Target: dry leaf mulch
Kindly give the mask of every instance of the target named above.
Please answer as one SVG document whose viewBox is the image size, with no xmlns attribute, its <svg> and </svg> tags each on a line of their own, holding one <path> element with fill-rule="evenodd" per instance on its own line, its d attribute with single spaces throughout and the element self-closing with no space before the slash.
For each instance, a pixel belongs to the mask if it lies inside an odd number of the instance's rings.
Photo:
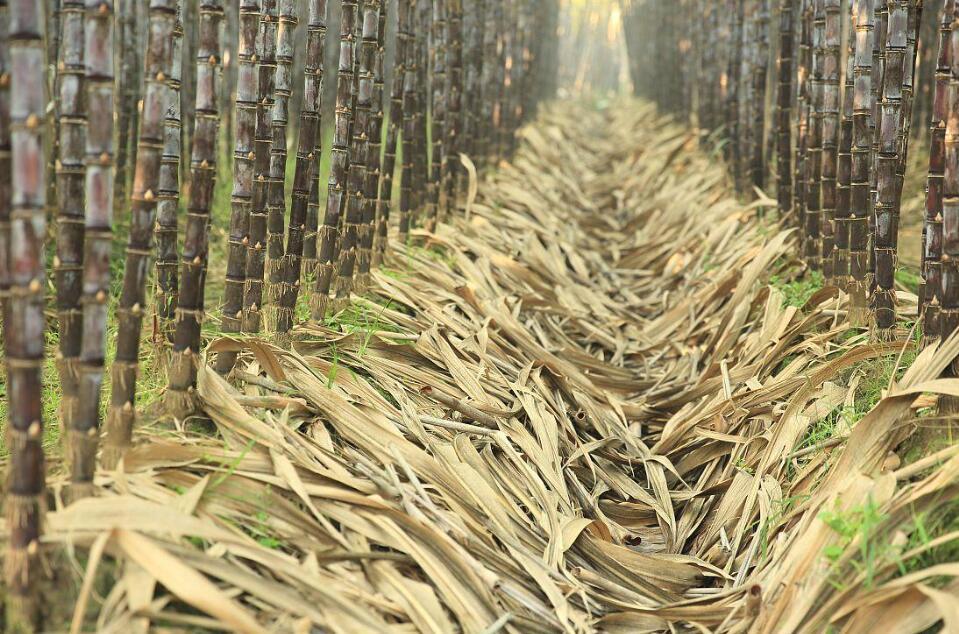
<svg viewBox="0 0 959 634">
<path fill-rule="evenodd" d="M 717 156 L 698 151 L 693 138 L 640 103 L 623 101 L 602 110 L 575 104 L 554 105 L 526 130 L 517 157 L 481 182 L 469 212 L 394 254 L 367 294 L 328 324 L 300 326 L 291 351 L 255 340 L 243 343 L 242 370 L 230 381 L 201 369 L 199 393 L 218 435 L 144 429 L 121 471 L 99 473 L 100 495 L 48 514 L 48 539 L 82 551 L 76 624 L 103 632 L 167 631 L 418 632 L 919 632 L 941 620 L 956 632 L 959 564 L 931 557 L 957 538 L 953 532 L 931 535 L 923 522 L 959 494 L 959 449 L 948 447 L 908 462 L 899 453 L 924 430 L 920 417 L 941 394 L 959 396 L 959 381 L 938 379 L 959 343 L 923 351 L 864 418 L 819 445 L 807 443 L 811 429 L 853 407 L 864 367 L 913 357 L 906 320 L 898 342 L 877 344 L 845 325 L 846 298 L 827 288 L 795 307 L 767 280 L 792 269 L 793 236 L 760 219 L 766 198 L 747 208 L 731 197 Z M 903 319 L 915 318 L 915 297 L 900 294 Z"/>
</svg>

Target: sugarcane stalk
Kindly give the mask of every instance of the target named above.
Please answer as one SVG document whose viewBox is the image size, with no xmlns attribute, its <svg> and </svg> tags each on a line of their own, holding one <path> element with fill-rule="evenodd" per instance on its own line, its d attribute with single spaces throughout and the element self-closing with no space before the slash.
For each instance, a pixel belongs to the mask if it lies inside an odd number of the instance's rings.
<svg viewBox="0 0 959 634">
<path fill-rule="evenodd" d="M 781 218 L 788 223 L 796 211 L 793 206 L 793 185 L 791 165 L 792 147 L 791 135 L 794 67 L 793 51 L 795 11 L 798 4 L 797 0 L 780 0 L 779 50 L 777 61 L 776 125 L 777 155 L 776 163 L 777 173 L 777 200 Z"/>
<path fill-rule="evenodd" d="M 463 27 L 463 0 L 447 0 L 447 44 L 446 75 L 447 115 L 445 119 L 443 169 L 444 180 L 442 184 L 445 202 L 441 209 L 445 213 L 455 206 L 458 193 L 459 161 L 461 126 L 463 79 L 463 51 L 462 47 Z M 531 95 L 533 90 L 520 90 L 518 105 L 520 109 L 519 118 L 524 117 L 523 99 Z M 528 55 L 525 49 L 522 56 L 523 63 L 518 65 L 524 78 L 528 72 Z"/>
<path fill-rule="evenodd" d="M 117 99 L 116 114 L 117 122 L 116 176 L 114 180 L 114 205 L 119 210 L 127 204 L 130 182 L 129 167 L 135 160 L 135 140 L 138 123 L 137 103 L 140 98 L 140 85 L 138 72 L 141 67 L 137 23 L 137 16 L 140 10 L 140 3 L 136 0 L 120 0 L 117 16 L 117 34 L 118 46 L 124 53 L 119 59 L 120 72 L 118 76 L 116 89 Z"/>
<path fill-rule="evenodd" d="M 869 223 L 872 206 L 871 186 L 874 167 L 872 159 L 872 133 L 874 110 L 873 71 L 874 65 L 875 14 L 873 4 L 878 0 L 856 0 L 854 7 L 856 19 L 856 45 L 854 69 L 853 130 L 851 157 L 849 237 L 849 285 L 850 305 L 849 318 L 852 325 L 861 324 L 867 316 L 867 298 L 870 284 L 869 267 L 870 228 Z"/>
<path fill-rule="evenodd" d="M 845 290 L 849 284 L 849 243 L 850 193 L 854 104 L 855 50 L 856 46 L 855 27 L 855 6 L 851 2 L 849 11 L 850 23 L 846 67 L 844 75 L 839 143 L 837 155 L 837 175 L 835 225 L 835 246 L 832 263 L 835 286 Z"/>
<path fill-rule="evenodd" d="M 373 254 L 373 267 L 381 266 L 388 244 L 388 232 L 391 209 L 397 150 L 404 122 L 407 117 L 404 106 L 404 87 L 408 74 L 407 61 L 411 35 L 409 31 L 412 7 L 410 0 L 397 0 L 397 29 L 394 67 L 390 95 L 390 112 L 377 199 L 375 238 Z M 408 157 L 404 156 L 403 166 L 407 163 Z M 402 186 L 402 174 L 400 180 Z"/>
<path fill-rule="evenodd" d="M 254 137 L 255 153 L 252 204 L 249 216 L 249 233 L 246 254 L 246 266 L 242 321 L 242 332 L 259 333 L 262 313 L 268 213 L 268 200 L 270 188 L 273 138 L 273 117 L 275 101 L 275 83 L 277 64 L 278 13 L 276 0 L 262 0 L 259 33 L 257 41 L 258 79 L 256 118 Z"/>
<path fill-rule="evenodd" d="M 70 0 L 64 2 L 59 13 L 63 31 L 63 45 L 59 46 L 58 75 L 56 86 L 59 114 L 57 118 L 59 142 L 56 164 L 57 214 L 56 225 L 56 254 L 53 263 L 57 313 L 60 331 L 57 355 L 57 363 L 62 391 L 60 412 L 63 429 L 72 429 L 77 399 L 78 378 L 77 374 L 82 338 L 82 316 L 81 307 L 84 236 L 85 167 L 84 156 L 87 121 L 86 94 L 84 87 L 84 0 Z"/>
<path fill-rule="evenodd" d="M 111 369 L 111 399 L 106 424 L 106 435 L 103 462 L 107 468 L 113 468 L 131 443 L 135 416 L 136 388 L 142 325 L 146 300 L 146 285 L 156 212 L 160 168 L 164 145 L 164 119 L 168 103 L 168 90 L 165 82 L 172 64 L 172 41 L 176 12 L 175 0 L 150 0 L 149 10 L 150 20 L 149 36 L 145 58 L 144 97 L 139 131 L 136 166 L 131 198 L 129 235 L 126 250 L 123 285 L 117 310 L 118 326 L 116 358 Z"/>
<path fill-rule="evenodd" d="M 9 10 L 7 0 L 0 0 L 0 320 L 4 322 L 10 294 L 10 241 L 11 185 L 10 75 L 9 34 Z M 0 351 L 5 350 L 4 337 L 0 335 Z"/>
<path fill-rule="evenodd" d="M 239 34 L 237 52 L 238 77 L 235 104 L 235 127 L 233 157 L 233 184 L 231 198 L 231 214 L 228 243 L 227 265 L 222 309 L 221 328 L 225 334 L 242 332 L 242 322 L 244 291 L 246 279 L 246 253 L 249 242 L 250 216 L 252 205 L 255 153 L 255 133 L 257 109 L 257 91 L 258 63 L 256 44 L 261 12 L 260 0 L 242 0 L 239 9 Z M 235 365 L 236 352 L 218 352 L 216 370 L 222 374 L 229 373 Z"/>
<path fill-rule="evenodd" d="M 412 137 L 414 143 L 411 215 L 410 223 L 414 224 L 426 213 L 429 196 L 429 182 L 431 174 L 430 149 L 427 114 L 430 103 L 429 77 L 430 59 L 430 48 L 429 43 L 432 24 L 433 9 L 431 0 L 418 0 L 416 27 L 418 33 L 416 70 L 417 74 L 415 104 L 413 110 L 415 133 Z M 407 239 L 402 235 L 404 245 Z"/>
<path fill-rule="evenodd" d="M 357 253 L 356 291 L 361 294 L 369 287 L 373 250 L 373 246 L 381 171 L 381 163 L 384 111 L 383 105 L 385 76 L 384 76 L 387 6 L 383 3 L 378 14 L 377 41 L 373 64 L 373 86 L 371 100 L 371 115 L 368 128 L 368 162 L 365 179 L 361 224 L 359 228 L 359 247 Z"/>
<path fill-rule="evenodd" d="M 319 166 L 321 149 L 320 137 L 323 84 L 323 65 L 327 26 L 327 0 L 310 0 L 308 6 L 308 26 L 304 81 L 304 96 L 300 113 L 297 150 L 292 192 L 289 228 L 285 251 L 285 265 L 283 283 L 275 330 L 280 333 L 286 333 L 292 328 L 295 308 L 301 285 L 301 271 L 303 267 L 305 238 L 309 230 L 308 221 L 312 207 L 314 220 L 318 201 Z M 313 239 L 315 255 L 315 224 Z"/>
<path fill-rule="evenodd" d="M 431 93 L 430 109 L 431 121 L 431 135 L 430 174 L 426 214 L 427 222 L 426 227 L 428 231 L 434 231 L 442 216 L 442 205 L 446 200 L 441 194 L 443 188 L 445 156 L 444 132 L 447 106 L 447 92 L 446 77 L 447 71 L 446 46 L 446 0 L 432 0 L 432 25 L 430 45 L 430 61 Z M 506 108 L 505 98 L 502 107 Z"/>
<path fill-rule="evenodd" d="M 465 40 L 465 54 L 463 108 L 464 112 L 461 148 L 476 162 L 478 154 L 478 145 L 480 130 L 480 118 L 482 89 L 481 82 L 483 67 L 483 57 L 482 50 L 485 28 L 486 0 L 474 0 L 465 4 L 464 22 Z"/>
<path fill-rule="evenodd" d="M 876 239 L 875 208 L 878 195 L 878 171 L 876 164 L 879 152 L 879 145 L 882 93 L 885 72 L 887 32 L 888 28 L 888 11 L 885 0 L 875 0 L 875 15 L 876 35 L 874 39 L 873 62 L 874 75 L 872 88 L 873 92 L 873 115 L 871 123 L 873 136 L 872 147 L 872 159 L 874 163 L 872 171 L 871 196 L 872 211 L 869 215 L 869 267 L 870 297 L 875 289 L 876 279 L 876 262 L 875 253 Z"/>
<path fill-rule="evenodd" d="M 179 274 L 180 288 L 167 396 L 167 411 L 182 419 L 196 410 L 195 389 L 197 377 L 197 364 L 201 343 L 201 332 L 205 308 L 204 297 L 209 248 L 210 217 L 217 173 L 219 126 L 220 117 L 218 100 L 220 95 L 221 65 L 220 24 L 224 15 L 221 0 L 201 0 L 198 13 L 196 57 L 194 61 L 195 89 L 195 124 L 191 156 L 190 191 Z"/>
<path fill-rule="evenodd" d="M 41 527 L 45 490 L 42 402 L 42 369 L 44 361 L 44 298 L 45 276 L 44 240 L 46 236 L 47 167 L 44 154 L 46 90 L 45 86 L 42 3 L 38 0 L 12 0 L 9 5 L 7 46 L 9 58 L 9 109 L 11 149 L 11 174 L 10 242 L 8 256 L 10 286 L 5 321 L 8 411 L 6 436 L 9 457 L 4 505 L 8 524 L 7 551 L 3 562 L 6 596 L 6 626 L 9 631 L 33 631 L 39 620 L 38 580 L 41 574 L 39 563 Z"/>
<path fill-rule="evenodd" d="M 417 118 L 414 111 L 417 106 L 419 71 L 419 59 L 418 52 L 420 47 L 419 36 L 414 27 L 414 19 L 417 14 L 417 4 L 419 0 L 406 0 L 408 19 L 408 23 L 405 52 L 402 105 L 403 118 L 402 141 L 402 158 L 400 180 L 400 210 L 398 226 L 398 241 L 404 246 L 407 242 L 414 207 L 415 161 L 417 150 L 416 135 L 418 131 L 416 126 Z"/>
<path fill-rule="evenodd" d="M 915 5 L 909 0 L 891 0 L 888 6 L 888 23 L 879 128 L 879 152 L 876 158 L 877 192 L 875 211 L 875 243 L 874 248 L 876 284 L 873 294 L 873 306 L 877 338 L 884 339 L 892 337 L 896 319 L 895 296 L 895 272 L 897 261 L 899 218 L 898 211 L 901 199 L 901 190 L 897 185 L 896 172 L 902 157 L 901 133 L 903 106 L 903 85 L 907 55 L 909 14 L 915 10 Z"/>
<path fill-rule="evenodd" d="M 826 0 L 824 4 L 824 16 L 822 76 L 823 106 L 822 130 L 821 213 L 821 264 L 824 277 L 835 283 L 835 277 L 833 268 L 835 243 L 835 219 L 837 203 L 837 176 L 838 148 L 840 137 L 840 118 L 841 96 L 840 89 L 841 57 L 840 53 L 842 29 L 841 0 Z"/>
<path fill-rule="evenodd" d="M 105 363 L 111 271 L 110 262 L 113 236 L 114 152 L 114 111 L 115 105 L 114 48 L 114 3 L 97 0 L 87 0 L 85 26 L 85 86 L 89 117 L 85 141 L 86 193 L 83 270 L 82 275 L 82 341 L 78 371 L 78 403 L 69 436 L 71 495 L 77 497 L 92 494 L 101 419 L 100 405 Z"/>
<path fill-rule="evenodd" d="M 799 47 L 799 64 L 797 70 L 797 107 L 798 111 L 797 134 L 794 167 L 794 189 L 793 208 L 795 212 L 795 225 L 800 229 L 799 233 L 801 253 L 805 253 L 806 199 L 807 180 L 806 175 L 806 159 L 809 141 L 809 121 L 812 108 L 811 88 L 812 24 L 812 0 L 801 0 Z"/>
<path fill-rule="evenodd" d="M 935 86 L 933 98 L 929 136 L 930 153 L 925 202 L 922 261 L 922 283 L 920 296 L 924 336 L 927 341 L 935 340 L 940 334 L 941 278 L 943 227 L 943 183 L 946 158 L 945 149 L 945 138 L 947 121 L 950 114 L 950 85 L 954 51 L 953 18 L 955 11 L 955 0 L 946 0 L 940 14 L 939 25 L 939 43 L 935 72 Z"/>
<path fill-rule="evenodd" d="M 379 0 L 367 0 L 363 6 L 361 40 L 354 83 L 357 91 L 352 123 L 352 135 L 347 183 L 347 196 L 341 247 L 338 254 L 337 269 L 338 273 L 331 298 L 336 303 L 347 301 L 353 290 L 359 252 L 364 209 L 366 200 L 371 125 L 373 117 L 372 108 L 375 58 L 378 45 L 378 29 L 381 4 Z"/>
<path fill-rule="evenodd" d="M 821 195 L 822 189 L 823 145 L 823 134 L 825 111 L 825 77 L 824 72 L 826 15 L 824 0 L 813 0 L 814 10 L 812 32 L 812 56 L 810 91 L 811 110 L 809 117 L 808 144 L 805 160 L 806 175 L 805 188 L 806 201 L 805 208 L 805 243 L 804 254 L 807 265 L 814 270 L 821 269 L 822 229 Z"/>
<path fill-rule="evenodd" d="M 157 343 L 164 345 L 173 339 L 178 290 L 180 175 L 181 149 L 182 142 L 181 99 L 183 43 L 183 24 L 184 4 L 190 0 L 180 0 L 176 3 L 177 19 L 173 30 L 171 72 L 167 77 L 166 84 L 168 92 L 166 112 L 164 122 L 164 148 L 161 164 L 157 196 L 156 225 L 154 231 L 156 246 L 156 285 L 154 306 L 157 316 L 158 331 Z"/>
<path fill-rule="evenodd" d="M 289 116 L 289 103 L 293 86 L 293 60 L 295 43 L 294 39 L 298 18 L 295 0 L 279 0 L 279 21 L 276 46 L 275 99 L 272 117 L 272 143 L 267 200 L 268 211 L 266 248 L 268 261 L 266 299 L 274 308 L 273 327 L 277 322 L 276 310 L 279 305 L 286 264 L 285 260 L 286 202 L 285 182 L 287 162 L 287 132 Z"/>
<path fill-rule="evenodd" d="M 482 55 L 483 59 L 481 73 L 480 111 L 478 129 L 478 142 L 476 154 L 481 166 L 487 165 L 493 152 L 492 140 L 494 127 L 495 103 L 498 90 L 495 84 L 497 61 L 497 38 L 496 3 L 490 4 L 487 0 L 484 21 L 484 28 L 482 44 Z"/>
<path fill-rule="evenodd" d="M 339 228 L 346 201 L 347 175 L 351 159 L 350 134 L 353 116 L 352 88 L 354 75 L 354 31 L 357 19 L 357 0 L 343 0 L 340 33 L 340 54 L 336 82 L 336 108 L 331 153 L 331 167 L 324 220 L 318 236 L 320 247 L 318 258 L 314 293 L 311 299 L 312 319 L 320 321 L 325 318 L 336 260 L 340 247 L 341 232 Z"/>
<path fill-rule="evenodd" d="M 959 55 L 955 55 L 959 41 L 959 5 L 951 3 L 953 10 L 951 17 L 952 26 L 949 77 L 947 91 L 947 102 L 951 106 L 946 121 L 944 140 L 944 166 L 942 210 L 942 241 L 939 337 L 944 340 L 953 335 L 959 327 L 959 118 L 955 110 L 959 100 Z M 955 412 L 955 399 L 951 399 L 946 408 L 947 412 Z M 956 376 L 957 364 L 953 361 L 950 374 Z"/>
</svg>

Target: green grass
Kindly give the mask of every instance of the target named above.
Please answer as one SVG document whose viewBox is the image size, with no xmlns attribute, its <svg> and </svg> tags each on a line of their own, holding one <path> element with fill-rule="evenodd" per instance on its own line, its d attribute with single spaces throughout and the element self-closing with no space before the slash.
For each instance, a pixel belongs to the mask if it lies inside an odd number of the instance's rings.
<svg viewBox="0 0 959 634">
<path fill-rule="evenodd" d="M 959 500 L 950 499 L 943 501 L 932 510 L 913 514 L 912 525 L 908 540 L 903 549 L 904 553 L 920 549 L 918 554 L 898 561 L 898 574 L 905 575 L 917 570 L 925 569 L 943 563 L 953 563 L 959 560 L 959 538 L 948 539 L 939 545 L 928 547 L 937 538 L 959 531 Z M 937 587 L 945 585 L 951 578 L 939 577 L 927 582 Z"/>
<path fill-rule="evenodd" d="M 918 291 L 921 281 L 921 277 L 918 271 L 909 268 L 899 267 L 895 273 L 895 281 L 910 292 L 916 294 Z"/>
<path fill-rule="evenodd" d="M 891 554 L 892 546 L 888 541 L 883 541 L 877 533 L 887 518 L 879 509 L 878 505 L 870 498 L 864 505 L 852 509 L 842 510 L 838 508 L 821 513 L 820 517 L 839 537 L 838 542 L 827 546 L 822 554 L 830 563 L 831 568 L 830 583 L 840 589 L 844 587 L 845 570 L 842 564 L 849 546 L 855 546 L 855 556 L 849 559 L 849 563 L 857 574 L 864 574 L 864 587 L 868 589 L 874 587 L 877 570 Z"/>
<path fill-rule="evenodd" d="M 783 293 L 783 307 L 802 307 L 811 298 L 814 293 L 823 288 L 824 282 L 822 274 L 817 271 L 810 271 L 806 276 L 791 278 L 787 276 L 775 275 L 770 277 L 769 284 Z"/>
</svg>

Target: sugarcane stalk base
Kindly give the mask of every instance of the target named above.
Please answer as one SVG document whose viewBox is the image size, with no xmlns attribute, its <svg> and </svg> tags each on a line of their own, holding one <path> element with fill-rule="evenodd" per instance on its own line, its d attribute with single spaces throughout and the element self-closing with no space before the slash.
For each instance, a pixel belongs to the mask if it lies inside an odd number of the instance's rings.
<svg viewBox="0 0 959 634">
<path fill-rule="evenodd" d="M 895 305 L 895 291 L 887 289 L 877 288 L 874 293 L 873 300 L 873 305 L 875 320 L 875 326 L 873 330 L 873 336 L 876 341 L 894 341 L 896 336 L 895 331 L 896 316 Z"/>
<path fill-rule="evenodd" d="M 4 613 L 4 631 L 8 634 L 31 634 L 40 630 L 40 601 L 34 594 L 15 594 L 11 592 L 4 597 L 5 608 Z M 19 565 L 26 567 L 33 565 L 25 562 Z M 6 557 L 14 556 L 8 551 Z"/>
<path fill-rule="evenodd" d="M 32 633 L 40 630 L 40 600 L 36 591 L 39 582 L 40 560 L 41 555 L 39 542 L 35 536 L 41 532 L 45 508 L 43 497 L 7 494 L 4 500 L 4 511 L 11 531 L 10 544 L 4 556 L 5 604 L 5 629 L 7 633 L 15 632 Z"/>
<path fill-rule="evenodd" d="M 62 387 L 62 395 L 59 410 L 59 418 L 62 431 L 71 430 L 79 402 L 77 395 L 79 387 L 79 359 L 61 357 L 59 353 L 56 364 Z"/>
<path fill-rule="evenodd" d="M 114 469 L 132 444 L 132 430 L 135 419 L 133 404 L 128 402 L 122 406 L 110 406 L 105 423 L 105 439 L 102 457 L 102 464 L 104 468 L 109 470 Z"/>
<path fill-rule="evenodd" d="M 67 436 L 67 458 L 71 476 L 71 481 L 66 495 L 70 501 L 92 495 L 95 488 L 89 479 L 96 469 L 96 455 L 99 444 L 99 431 L 95 426 L 86 431 L 75 429 L 69 429 Z"/>
<path fill-rule="evenodd" d="M 182 420 L 192 415 L 198 411 L 199 407 L 194 386 L 196 382 L 196 355 L 190 349 L 184 351 L 174 352 L 171 356 L 171 360 L 169 372 L 170 382 L 170 387 L 164 395 L 164 404 L 166 412 L 177 419 Z"/>
<path fill-rule="evenodd" d="M 312 318 L 317 321 L 322 321 L 325 319 L 329 300 L 329 291 L 335 270 L 334 263 L 319 263 L 316 268 L 316 289 L 310 299 L 310 303 Z"/>
</svg>

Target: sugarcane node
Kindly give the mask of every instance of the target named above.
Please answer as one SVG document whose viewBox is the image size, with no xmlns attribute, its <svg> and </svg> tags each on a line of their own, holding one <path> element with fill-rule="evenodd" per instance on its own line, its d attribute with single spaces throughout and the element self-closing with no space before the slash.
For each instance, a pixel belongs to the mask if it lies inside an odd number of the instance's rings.
<svg viewBox="0 0 959 634">
<path fill-rule="evenodd" d="M 122 405 L 122 411 L 126 414 L 130 414 L 133 410 L 133 404 L 131 401 L 127 401 Z"/>
<path fill-rule="evenodd" d="M 105 152 L 104 152 L 100 154 L 99 160 L 102 166 L 103 165 L 108 165 L 111 161 L 111 157 L 109 153 Z"/>
<path fill-rule="evenodd" d="M 155 80 L 158 82 L 163 82 L 166 80 L 166 76 L 164 72 L 163 71 L 159 71 L 155 76 Z"/>
<path fill-rule="evenodd" d="M 35 557 L 39 551 L 39 544 L 38 540 L 34 539 L 29 542 L 27 548 L 27 552 L 30 557 Z"/>
<path fill-rule="evenodd" d="M 192 263 L 195 265 L 199 265 L 203 262 L 202 261 L 201 257 L 198 255 L 193 258 Z"/>
<path fill-rule="evenodd" d="M 247 153 L 246 158 L 251 161 L 254 160 L 255 156 L 254 152 L 252 151 L 251 151 Z"/>
<path fill-rule="evenodd" d="M 244 246 L 248 246 L 249 244 L 249 236 L 244 236 L 241 242 Z"/>
<path fill-rule="evenodd" d="M 39 420 L 35 420 L 29 425 L 28 430 L 28 436 L 33 439 L 37 438 L 41 435 L 42 431 L 42 425 Z"/>
<path fill-rule="evenodd" d="M 132 307 L 131 308 L 131 313 L 136 316 L 138 316 L 143 313 L 141 304 L 139 303 L 134 303 Z"/>
<path fill-rule="evenodd" d="M 36 113 L 32 113 L 27 116 L 25 123 L 26 128 L 30 130 L 34 130 L 38 128 L 40 124 L 40 118 Z"/>
<path fill-rule="evenodd" d="M 103 15 L 107 15 L 110 11 L 109 5 L 105 3 L 102 3 L 98 6 L 97 11 L 101 16 Z"/>
<path fill-rule="evenodd" d="M 155 195 L 152 189 L 148 189 L 144 194 L 143 196 L 145 201 L 149 202 L 154 200 L 155 199 Z"/>
<path fill-rule="evenodd" d="M 30 281 L 28 288 L 31 293 L 39 293 L 42 289 L 42 284 L 40 280 L 35 278 Z"/>
<path fill-rule="evenodd" d="M 88 429 L 86 433 L 88 437 L 93 438 L 97 437 L 98 431 L 96 427 L 90 427 L 92 428 Z"/>
<path fill-rule="evenodd" d="M 217 60 L 216 56 L 212 55 L 210 55 L 207 61 L 209 65 L 214 66 L 217 64 Z"/>
<path fill-rule="evenodd" d="M 101 303 L 105 303 L 107 300 L 107 293 L 102 289 L 96 293 L 95 298 L 97 302 Z"/>
</svg>

